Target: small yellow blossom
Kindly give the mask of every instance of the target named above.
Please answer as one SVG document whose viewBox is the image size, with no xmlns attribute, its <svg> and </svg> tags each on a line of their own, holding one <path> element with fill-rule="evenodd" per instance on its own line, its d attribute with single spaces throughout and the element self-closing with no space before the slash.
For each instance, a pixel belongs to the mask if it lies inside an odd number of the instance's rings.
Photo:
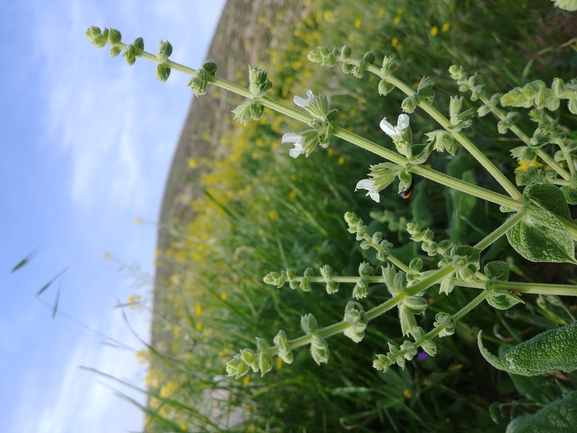
<svg viewBox="0 0 577 433">
<path fill-rule="evenodd" d="M 173 335 L 175 336 L 179 336 L 181 333 L 181 328 L 179 327 L 174 327 L 172 330 Z"/>
<path fill-rule="evenodd" d="M 110 253 L 106 252 L 102 254 L 102 258 L 105 260 L 109 260 L 113 257 L 112 256 Z"/>
<path fill-rule="evenodd" d="M 265 235 L 265 233 L 263 229 L 259 229 L 257 233 L 258 233 L 259 236 L 264 237 Z"/>
<path fill-rule="evenodd" d="M 187 428 L 186 424 L 182 424 L 181 423 L 180 428 L 182 431 L 186 431 L 187 429 Z"/>
<path fill-rule="evenodd" d="M 139 307 L 141 299 L 140 295 L 129 295 L 127 304 L 128 302 L 129 307 L 131 310 L 135 310 Z"/>
<path fill-rule="evenodd" d="M 188 160 L 188 164 L 190 168 L 195 168 L 197 165 L 197 160 L 195 158 L 191 158 Z"/>
<path fill-rule="evenodd" d="M 227 301 L 228 298 L 226 293 L 221 293 L 221 295 L 220 296 L 223 301 Z"/>
<path fill-rule="evenodd" d="M 276 362 L 276 366 L 277 370 L 281 369 L 283 365 L 283 362 L 282 358 L 278 357 L 277 356 Z"/>
<path fill-rule="evenodd" d="M 404 9 L 402 8 L 398 8 L 397 13 L 399 15 L 401 15 L 404 11 Z"/>
<path fill-rule="evenodd" d="M 333 148 L 329 148 L 327 151 L 329 157 L 334 155 L 334 150 Z"/>
<path fill-rule="evenodd" d="M 279 219 L 279 215 L 277 211 L 273 209 L 273 210 L 270 211 L 268 215 L 271 220 L 277 220 Z"/>
<path fill-rule="evenodd" d="M 139 217 L 137 215 L 134 219 L 135 224 L 141 227 L 144 225 L 144 221 Z"/>
<path fill-rule="evenodd" d="M 382 8 L 380 8 L 378 12 L 378 15 L 381 16 L 384 14 L 384 9 Z"/>
<path fill-rule="evenodd" d="M 458 371 L 462 369 L 463 367 L 463 365 L 461 364 L 457 364 L 450 367 L 450 369 L 454 371 Z"/>
<path fill-rule="evenodd" d="M 265 21 L 263 16 L 259 16 L 258 18 L 258 22 L 259 24 L 263 24 L 264 22 Z"/>
<path fill-rule="evenodd" d="M 349 35 L 348 40 L 349 38 L 349 42 L 354 42 L 355 38 L 355 36 L 353 35 Z"/>
<path fill-rule="evenodd" d="M 200 315 L 202 313 L 202 309 L 201 305 L 197 303 L 195 306 L 196 315 Z"/>
<path fill-rule="evenodd" d="M 243 386 L 243 387 L 247 387 L 250 380 L 250 376 L 249 375 L 245 375 L 242 380 Z"/>
<path fill-rule="evenodd" d="M 355 116 L 357 112 L 356 108 L 353 107 L 350 112 L 351 117 L 352 116 Z"/>
<path fill-rule="evenodd" d="M 398 25 L 401 21 L 401 17 L 400 16 L 396 16 L 393 21 L 394 25 Z"/>
<path fill-rule="evenodd" d="M 540 167 L 541 165 L 537 160 L 535 157 L 530 163 L 528 163 L 525 161 L 521 161 L 515 171 L 525 171 L 527 170 L 529 166 Z"/>
<path fill-rule="evenodd" d="M 137 362 L 142 365 L 146 364 L 148 361 L 148 351 L 143 349 L 137 352 L 136 355 Z"/>
<path fill-rule="evenodd" d="M 195 326 L 195 329 L 198 331 L 202 331 L 202 325 L 199 323 L 198 322 Z"/>
<path fill-rule="evenodd" d="M 430 32 L 433 37 L 437 35 L 438 31 L 438 27 L 436 26 L 434 26 L 432 27 Z"/>
<path fill-rule="evenodd" d="M 398 45 L 399 41 L 397 37 L 393 37 L 393 39 L 391 40 L 391 44 L 394 48 L 395 47 Z"/>
<path fill-rule="evenodd" d="M 295 192 L 297 191 L 293 190 L 289 193 L 288 199 L 289 198 L 290 201 L 294 201 L 296 198 L 297 193 Z"/>
<path fill-rule="evenodd" d="M 444 23 L 441 29 L 442 32 L 444 33 L 448 31 L 450 27 L 450 24 L 448 23 Z"/>
<path fill-rule="evenodd" d="M 355 22 L 355 26 L 356 28 L 360 28 L 361 26 L 361 19 L 359 18 L 357 18 Z"/>
<path fill-rule="evenodd" d="M 337 162 L 338 162 L 339 165 L 343 165 L 345 161 L 345 158 L 342 156 L 340 156 Z"/>
<path fill-rule="evenodd" d="M 406 388 L 403 392 L 403 394 L 405 397 L 410 399 L 412 396 L 411 392 L 410 392 L 409 388 Z"/>
</svg>

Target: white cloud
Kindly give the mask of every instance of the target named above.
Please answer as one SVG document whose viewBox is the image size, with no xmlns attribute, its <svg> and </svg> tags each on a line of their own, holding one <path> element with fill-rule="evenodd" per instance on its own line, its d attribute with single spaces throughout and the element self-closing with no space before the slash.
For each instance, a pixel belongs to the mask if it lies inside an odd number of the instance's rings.
<svg viewBox="0 0 577 433">
<path fill-rule="evenodd" d="M 134 362 L 134 352 L 113 348 L 85 338 L 72 348 L 60 347 L 55 349 L 66 354 L 67 363 L 54 366 L 50 377 L 42 377 L 44 373 L 37 370 L 28 372 L 23 388 L 17 423 L 18 431 L 24 433 L 70 433 L 77 432 L 92 433 L 105 432 L 110 433 L 140 430 L 143 424 L 144 415 L 139 409 L 115 394 L 114 389 L 118 389 L 140 402 L 144 402 L 143 395 L 95 373 L 79 368 L 86 366 L 142 387 L 140 380 L 144 367 Z M 130 331 L 118 314 L 110 314 L 103 319 L 104 324 L 92 323 L 90 327 L 97 328 L 103 326 L 109 332 L 114 331 L 116 339 L 136 346 L 136 342 Z M 146 328 L 146 321 L 138 319 L 135 326 L 141 331 Z M 47 388 L 51 389 L 50 395 L 38 391 Z M 57 387 L 50 385 L 57 383 Z"/>
</svg>

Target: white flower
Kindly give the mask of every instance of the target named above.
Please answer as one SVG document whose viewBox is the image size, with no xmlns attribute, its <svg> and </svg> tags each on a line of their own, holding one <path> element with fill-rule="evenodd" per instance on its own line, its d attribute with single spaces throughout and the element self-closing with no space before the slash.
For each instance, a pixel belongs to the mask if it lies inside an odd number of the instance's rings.
<svg viewBox="0 0 577 433">
<path fill-rule="evenodd" d="M 293 133 L 287 133 L 283 135 L 281 142 L 284 143 L 294 143 L 294 148 L 289 150 L 289 155 L 294 158 L 296 158 L 303 153 L 303 147 L 305 140 L 303 136 Z"/>
<path fill-rule="evenodd" d="M 373 181 L 374 180 L 368 179 L 363 179 L 357 183 L 355 190 L 356 191 L 360 189 L 364 189 L 368 190 L 367 196 L 370 196 L 375 202 L 379 203 L 380 201 L 380 196 L 376 186 Z"/>
<path fill-rule="evenodd" d="M 388 135 L 392 137 L 400 137 L 405 129 L 409 126 L 409 116 L 405 114 L 402 114 L 398 116 L 397 122 L 397 126 L 393 126 L 388 122 L 385 116 L 380 123 L 380 128 Z"/>
<path fill-rule="evenodd" d="M 307 107 L 314 98 L 314 94 L 311 90 L 307 90 L 306 94 L 307 94 L 308 98 L 304 98 L 297 95 L 294 96 L 294 103 L 298 106 L 303 107 Z"/>
</svg>

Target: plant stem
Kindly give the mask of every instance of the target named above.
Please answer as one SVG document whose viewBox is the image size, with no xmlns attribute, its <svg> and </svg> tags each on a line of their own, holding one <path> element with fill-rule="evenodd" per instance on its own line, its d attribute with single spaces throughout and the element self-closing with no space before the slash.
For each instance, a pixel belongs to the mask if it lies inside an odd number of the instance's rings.
<svg viewBox="0 0 577 433">
<path fill-rule="evenodd" d="M 498 291 L 505 291 L 511 289 L 521 293 L 547 295 L 572 296 L 577 296 L 577 286 L 573 285 L 556 284 L 534 283 L 500 281 L 499 281 L 494 281 L 491 286 L 491 290 Z M 456 281 L 454 286 L 480 289 L 484 290 L 485 288 L 486 281 L 472 280 L 474 281 Z"/>
</svg>

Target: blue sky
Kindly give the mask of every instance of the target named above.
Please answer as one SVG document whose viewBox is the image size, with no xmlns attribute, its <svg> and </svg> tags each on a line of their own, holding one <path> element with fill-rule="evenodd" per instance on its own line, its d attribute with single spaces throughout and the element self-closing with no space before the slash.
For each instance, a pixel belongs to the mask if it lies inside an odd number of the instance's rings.
<svg viewBox="0 0 577 433">
<path fill-rule="evenodd" d="M 191 98 L 187 77 L 175 72 L 166 83 L 156 82 L 153 63 L 141 60 L 129 68 L 122 58 L 110 58 L 106 49 L 96 50 L 83 35 L 89 25 L 118 28 L 128 42 L 142 35 L 147 49 L 154 52 L 160 39 L 167 39 L 175 46 L 171 59 L 195 67 L 202 63 L 224 2 L 192 0 L 104 1 L 89 0 L 19 1 L 0 0 L 0 185 L 0 408 L 0 431 L 9 433 L 78 432 L 121 432 L 142 430 L 143 417 L 139 410 L 115 395 L 115 388 L 143 401 L 143 397 L 80 367 L 91 367 L 141 386 L 147 369 L 136 362 L 135 353 L 141 346 L 115 306 L 133 293 L 149 299 L 151 285 L 137 286 L 134 272 L 119 271 L 119 261 L 134 267 L 135 271 L 152 275 L 156 233 L 156 221 L 171 159 Z M 142 338 L 148 338 L 149 314 L 127 311 L 131 326 Z M 9 270 L 40 245 L 38 255 L 26 266 L 11 275 Z M 64 268 L 66 272 L 36 299 L 35 293 Z M 52 306 L 59 291 L 58 315 L 52 319 Z M 140 227 L 133 222 L 136 216 L 152 223 Z M 118 261 L 101 259 L 107 251 Z M 130 349 L 112 347 L 120 343 Z"/>
</svg>

